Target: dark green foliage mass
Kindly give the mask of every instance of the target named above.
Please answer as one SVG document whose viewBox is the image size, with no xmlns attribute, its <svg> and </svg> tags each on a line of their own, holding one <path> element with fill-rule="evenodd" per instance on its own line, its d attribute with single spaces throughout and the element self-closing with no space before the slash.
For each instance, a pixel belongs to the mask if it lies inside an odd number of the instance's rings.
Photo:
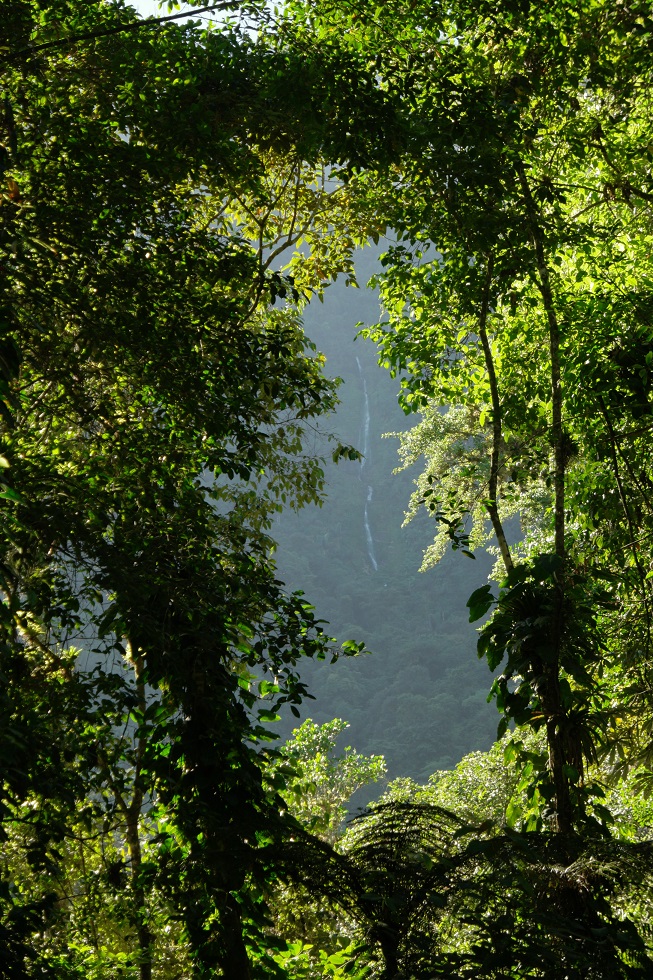
<svg viewBox="0 0 653 980">
<path fill-rule="evenodd" d="M 651 316 L 653 18 L 645 1 L 520 2 L 292 0 L 273 12 L 263 3 L 218 2 L 219 26 L 170 17 L 144 22 L 122 1 L 12 0 L 4 6 L 0 42 L 0 591 L 0 937 L 6 977 L 250 978 L 570 977 L 644 977 L 650 974 L 650 843 L 637 816 L 623 833 L 607 783 L 633 769 L 628 808 L 636 815 L 651 784 Z M 299 825 L 283 796 L 319 800 L 289 750 L 274 752 L 270 729 L 285 706 L 296 716 L 308 692 L 303 660 L 336 658 L 318 617 L 333 616 L 351 654 L 378 640 L 378 685 L 371 657 L 319 680 L 322 702 L 370 731 L 362 744 L 421 777 L 488 737 L 486 717 L 474 711 L 483 683 L 465 667 L 465 639 L 456 617 L 468 597 L 459 562 L 478 576 L 467 608 L 472 622 L 485 615 L 476 650 L 498 676 L 492 688 L 519 777 L 502 825 L 477 819 L 463 792 L 459 815 L 435 799 L 391 797 L 362 816 L 334 847 Z M 326 351 L 354 394 L 341 442 L 329 446 L 346 493 L 334 528 L 312 522 L 312 540 L 288 523 L 287 576 L 312 599 L 282 587 L 272 553 L 280 512 L 322 500 L 326 481 L 318 424 L 336 405 L 336 387 L 303 329 L 301 309 L 341 273 L 353 280 L 355 247 L 388 234 L 377 276 L 382 314 L 366 331 L 401 386 L 401 406 L 420 420 L 398 438 L 404 464 L 421 463 L 404 551 L 392 492 L 382 501 L 377 468 L 389 468 L 369 433 L 402 427 L 382 413 L 369 352 Z M 428 526 L 425 565 L 434 564 L 450 544 L 456 554 L 431 593 L 413 584 L 411 550 Z M 476 553 L 492 538 L 499 563 L 492 586 Z M 347 300 L 332 321 L 374 320 Z"/>
<path fill-rule="evenodd" d="M 274 305 L 296 289 L 260 257 L 270 240 L 251 242 L 227 213 L 232 199 L 265 210 L 267 168 L 280 146 L 295 162 L 317 154 L 321 136 L 285 116 L 280 120 L 282 74 L 294 60 L 249 39 L 246 22 L 208 34 L 192 23 L 143 24 L 122 3 L 15 3 L 2 14 L 16 28 L 2 48 L 2 192 L 0 219 L 3 399 L 2 648 L 2 837 L 15 859 L 3 868 L 5 968 L 16 975 L 85 975 L 123 969 L 147 979 L 167 955 L 160 917 L 180 922 L 184 954 L 198 969 L 246 977 L 250 968 L 246 947 L 262 929 L 261 888 L 265 875 L 258 853 L 268 837 L 287 834 L 274 792 L 263 783 L 260 747 L 281 703 L 299 704 L 306 690 L 295 669 L 300 658 L 325 655 L 327 640 L 302 597 L 285 593 L 275 574 L 267 528 L 282 499 L 298 505 L 319 499 L 323 479 L 318 459 L 302 451 L 305 425 L 333 407 L 335 386 L 321 375 L 321 359 L 308 348 L 292 303 Z M 102 926 L 93 925 L 95 902 L 101 907 Z"/>
</svg>

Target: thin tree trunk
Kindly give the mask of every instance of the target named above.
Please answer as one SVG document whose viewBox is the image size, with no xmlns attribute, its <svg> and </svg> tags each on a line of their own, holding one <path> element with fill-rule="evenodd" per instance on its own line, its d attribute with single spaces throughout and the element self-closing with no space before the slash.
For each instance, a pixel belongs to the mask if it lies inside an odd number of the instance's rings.
<svg viewBox="0 0 653 980">
<path fill-rule="evenodd" d="M 539 289 L 547 319 L 549 344 L 551 397 L 552 405 L 551 429 L 554 457 L 554 552 L 564 564 L 566 558 L 565 537 L 565 481 L 567 457 L 562 419 L 563 401 L 560 354 L 560 330 L 555 307 L 538 213 L 525 172 L 523 164 L 519 159 L 516 169 L 526 208 L 531 238 L 535 254 Z M 564 568 L 556 588 L 556 600 L 552 628 L 552 644 L 555 652 L 553 661 L 545 666 L 541 694 L 543 710 L 547 717 L 546 728 L 549 753 L 549 766 L 555 791 L 555 830 L 567 833 L 573 829 L 573 816 L 568 779 L 566 774 L 563 725 L 565 714 L 560 691 L 560 656 L 563 632 Z"/>
<path fill-rule="evenodd" d="M 628 503 L 626 494 L 621 475 L 618 457 L 618 446 L 615 432 L 603 398 L 599 397 L 598 401 L 607 427 L 614 473 L 625 517 L 628 525 L 631 542 L 631 553 L 639 577 L 647 624 L 647 637 L 650 646 L 651 628 L 651 613 L 648 592 L 646 585 L 646 571 L 642 564 L 637 543 L 637 530 Z M 622 454 L 631 475 L 634 479 L 634 475 L 628 465 L 627 458 Z"/>
<path fill-rule="evenodd" d="M 514 567 L 509 547 L 498 510 L 498 483 L 502 434 L 502 415 L 495 366 L 487 331 L 487 322 L 489 310 L 489 298 L 494 262 L 491 254 L 487 261 L 487 269 L 478 328 L 485 359 L 490 387 L 492 408 L 492 443 L 490 476 L 486 506 L 500 550 L 506 573 Z"/>
<path fill-rule="evenodd" d="M 220 911 L 222 931 L 222 953 L 220 957 L 220 965 L 225 978 L 236 980 L 251 980 L 251 966 L 242 935 L 242 924 L 239 906 L 235 899 L 229 897 Z"/>
<path fill-rule="evenodd" d="M 398 948 L 397 936 L 391 930 L 387 930 L 377 937 L 380 944 L 385 966 L 382 974 L 380 980 L 395 980 L 399 975 Z"/>
<path fill-rule="evenodd" d="M 132 882 L 134 882 L 133 893 L 137 923 L 137 935 L 140 962 L 139 966 L 140 980 L 152 980 L 152 960 L 154 937 L 148 926 L 144 889 L 138 881 L 142 866 L 142 857 L 138 818 L 131 809 L 127 819 L 126 834 L 130 860 Z M 138 793 L 140 797 L 142 802 L 142 793 Z M 133 802 L 136 802 L 136 795 Z"/>
<path fill-rule="evenodd" d="M 137 937 L 140 957 L 140 980 L 152 980 L 152 964 L 154 937 L 147 923 L 146 897 L 143 885 L 139 882 L 142 868 L 142 855 L 140 835 L 140 820 L 144 799 L 143 789 L 140 780 L 140 768 L 145 746 L 145 739 L 141 737 L 137 741 L 133 796 L 125 812 L 126 824 L 126 835 L 129 854 L 137 928 Z M 135 655 L 128 640 L 127 647 L 129 657 L 134 667 L 138 705 L 139 711 L 144 714 L 146 707 L 146 694 L 143 674 L 144 666 L 144 659 L 142 654 Z"/>
<path fill-rule="evenodd" d="M 555 552 L 563 561 L 565 557 L 565 493 L 566 451 L 562 419 L 563 399 L 561 379 L 560 348 L 560 331 L 551 288 L 549 272 L 546 262 L 542 232 L 539 225 L 537 209 L 524 170 L 523 164 L 520 160 L 517 165 L 517 171 L 526 206 L 530 231 L 535 253 L 538 276 L 538 284 L 548 322 L 552 405 L 551 434 L 554 451 L 554 530 Z"/>
</svg>

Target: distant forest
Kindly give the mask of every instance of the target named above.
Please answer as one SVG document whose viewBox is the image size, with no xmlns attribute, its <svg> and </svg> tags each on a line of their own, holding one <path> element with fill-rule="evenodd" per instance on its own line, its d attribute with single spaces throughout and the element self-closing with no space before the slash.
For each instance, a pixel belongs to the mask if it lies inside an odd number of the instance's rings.
<svg viewBox="0 0 653 980">
<path fill-rule="evenodd" d="M 291 589 L 302 589 L 335 637 L 365 642 L 372 655 L 320 666 L 305 665 L 303 674 L 316 701 L 305 701 L 301 714 L 323 724 L 337 716 L 350 722 L 346 737 L 362 752 L 384 754 L 390 775 L 426 780 L 434 771 L 450 768 L 470 751 L 489 748 L 496 735 L 498 718 L 495 706 L 487 703 L 490 675 L 476 655 L 476 628 L 469 624 L 465 602 L 477 583 L 484 580 L 494 563 L 480 551 L 476 561 L 450 553 L 438 567 L 419 573 L 424 551 L 435 534 L 427 516 L 401 528 L 419 468 L 393 473 L 400 464 L 398 438 L 383 438 L 384 434 L 407 429 L 411 423 L 398 406 L 399 383 L 378 366 L 374 344 L 357 335 L 356 323 L 372 324 L 379 319 L 379 296 L 374 290 L 348 288 L 340 280 L 327 290 L 323 303 L 314 302 L 303 312 L 306 334 L 326 356 L 326 374 L 343 379 L 336 414 L 323 427 L 364 452 L 365 396 L 368 401 L 370 421 L 365 461 L 326 462 L 326 498 L 322 507 L 283 512 L 275 521 L 272 533 L 277 543 L 275 557 L 281 578 Z M 363 286 L 378 268 L 378 246 L 356 256 L 357 277 Z M 377 569 L 370 560 L 364 525 L 366 504 Z"/>
</svg>

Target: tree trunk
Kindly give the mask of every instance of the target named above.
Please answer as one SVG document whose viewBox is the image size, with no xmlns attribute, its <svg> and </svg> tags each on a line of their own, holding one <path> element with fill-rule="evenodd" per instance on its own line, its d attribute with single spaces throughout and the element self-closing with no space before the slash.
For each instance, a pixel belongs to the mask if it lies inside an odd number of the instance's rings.
<svg viewBox="0 0 653 980">
<path fill-rule="evenodd" d="M 148 927 L 145 890 L 139 880 L 142 868 L 142 854 L 140 836 L 140 820 L 144 799 L 143 789 L 140 780 L 140 766 L 145 747 L 145 741 L 141 736 L 137 743 L 133 793 L 131 801 L 125 812 L 126 822 L 126 835 L 129 854 L 138 942 L 140 980 L 152 980 L 152 964 L 154 936 Z M 141 715 L 146 711 L 146 694 L 143 676 L 144 660 L 142 653 L 135 655 L 128 640 L 127 647 L 129 657 L 134 667 L 138 705 Z"/>
<path fill-rule="evenodd" d="M 242 936 L 242 925 L 239 906 L 230 895 L 220 910 L 222 947 L 220 958 L 220 964 L 225 980 L 229 978 L 235 980 L 251 980 L 251 966 L 245 945 Z"/>
<path fill-rule="evenodd" d="M 561 832 L 570 832 L 573 827 L 573 811 L 565 767 L 566 763 L 563 732 L 565 713 L 560 690 L 560 655 L 564 628 L 563 610 L 566 549 L 565 542 L 565 481 L 567 456 L 562 418 L 563 400 L 560 353 L 560 330 L 555 308 L 537 208 L 531 192 L 522 161 L 517 161 L 517 173 L 525 204 L 535 255 L 539 289 L 546 314 L 548 327 L 551 382 L 551 438 L 554 456 L 554 548 L 563 565 L 556 591 L 551 640 L 555 658 L 546 667 L 544 689 L 542 693 L 542 706 L 547 718 L 546 729 L 549 754 L 549 767 L 554 788 L 555 829 Z"/>
<path fill-rule="evenodd" d="M 493 267 L 493 258 L 490 254 L 487 260 L 487 269 L 478 328 L 485 359 L 491 393 L 492 413 L 492 443 L 490 476 L 486 506 L 500 550 L 506 573 L 513 569 L 513 563 L 504 529 L 499 515 L 497 495 L 502 435 L 502 413 L 494 361 L 487 331 L 487 323 L 489 308 L 489 298 Z"/>
</svg>

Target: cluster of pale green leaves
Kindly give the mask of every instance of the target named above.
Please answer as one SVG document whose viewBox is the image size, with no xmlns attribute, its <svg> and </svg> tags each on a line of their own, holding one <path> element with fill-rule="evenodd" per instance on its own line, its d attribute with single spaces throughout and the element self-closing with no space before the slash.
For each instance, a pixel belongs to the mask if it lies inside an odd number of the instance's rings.
<svg viewBox="0 0 653 980">
<path fill-rule="evenodd" d="M 383 756 L 364 756 L 350 746 L 346 746 L 341 754 L 336 752 L 336 744 L 349 726 L 340 718 L 319 726 L 309 718 L 293 732 L 292 738 L 279 750 L 279 758 L 271 765 L 271 772 L 285 774 L 285 786 L 282 793 L 292 814 L 308 829 L 333 844 L 342 832 L 342 826 L 347 813 L 346 804 L 358 789 L 382 780 L 387 772 Z"/>
<path fill-rule="evenodd" d="M 387 437 L 398 438 L 401 463 L 396 472 L 420 464 L 425 467 L 415 480 L 416 488 L 412 494 L 404 523 L 408 523 L 426 508 L 431 516 L 436 514 L 465 524 L 469 552 L 492 544 L 494 534 L 488 524 L 486 503 L 490 465 L 489 432 L 480 419 L 482 408 L 459 405 L 444 408 L 432 402 L 420 411 L 421 421 L 405 432 L 388 433 Z M 522 540 L 514 542 L 515 554 L 524 554 L 537 547 L 544 548 L 547 523 L 545 517 L 547 509 L 551 506 L 551 492 L 543 476 L 538 479 L 536 473 L 526 487 L 515 482 L 516 473 L 511 470 L 511 454 L 518 460 L 523 457 L 523 451 L 517 444 L 512 448 L 508 439 L 500 473 L 499 513 L 503 523 L 519 515 Z M 448 528 L 440 518 L 435 539 L 425 550 L 421 570 L 425 571 L 439 562 L 451 544 Z"/>
</svg>

